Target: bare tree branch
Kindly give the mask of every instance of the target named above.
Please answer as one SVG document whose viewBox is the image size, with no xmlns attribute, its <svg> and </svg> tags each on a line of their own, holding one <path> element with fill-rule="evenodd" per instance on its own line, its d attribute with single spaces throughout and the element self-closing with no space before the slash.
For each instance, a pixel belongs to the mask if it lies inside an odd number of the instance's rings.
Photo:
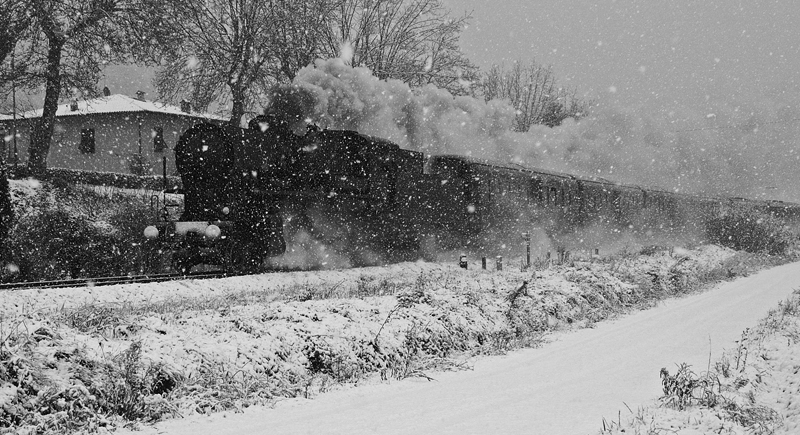
<svg viewBox="0 0 800 435">
<path fill-rule="evenodd" d="M 567 118 L 579 118 L 586 115 L 589 103 L 577 99 L 575 92 L 558 87 L 551 67 L 537 64 L 533 59 L 527 66 L 517 61 L 507 71 L 503 65 L 493 65 L 481 81 L 480 92 L 486 101 L 494 99 L 506 99 L 513 105 L 516 111 L 514 130 L 523 132 L 529 130 L 532 125 L 540 124 L 552 127 L 560 124 Z"/>
</svg>

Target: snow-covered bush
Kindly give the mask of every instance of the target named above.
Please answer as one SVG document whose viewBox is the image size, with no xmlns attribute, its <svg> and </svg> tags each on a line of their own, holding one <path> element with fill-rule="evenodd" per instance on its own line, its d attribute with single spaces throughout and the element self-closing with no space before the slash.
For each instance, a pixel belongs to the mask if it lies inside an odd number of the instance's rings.
<svg viewBox="0 0 800 435">
<path fill-rule="evenodd" d="M 104 172 L 86 171 L 62 168 L 47 168 L 43 174 L 36 175 L 42 181 L 56 181 L 73 185 L 77 184 L 112 187 L 127 189 L 136 189 L 159 190 L 163 188 L 163 175 L 144 175 L 126 174 L 111 172 Z M 9 165 L 9 178 L 16 179 L 23 179 L 32 175 L 26 165 Z M 182 185 L 180 177 L 168 174 L 167 183 L 170 188 L 178 188 Z"/>
<path fill-rule="evenodd" d="M 782 221 L 762 212 L 752 208 L 735 208 L 722 215 L 708 221 L 706 228 L 706 232 L 710 242 L 719 244 L 737 250 L 741 250 L 754 253 L 766 253 L 772 255 L 782 255 L 786 253 L 792 242 L 796 238 L 784 225 Z"/>
<path fill-rule="evenodd" d="M 0 397 L 0 433 L 92 433 L 109 424 L 107 416 L 121 416 L 127 420 L 156 421 L 166 414 L 173 414 L 174 409 L 165 399 L 178 383 L 178 374 L 169 371 L 161 364 L 148 362 L 142 358 L 140 342 L 133 342 L 128 349 L 103 359 L 90 356 L 83 347 L 74 345 L 65 348 L 53 346 L 63 339 L 49 324 L 43 324 L 32 333 L 19 329 L 3 337 L 0 353 L 0 382 L 2 393 Z M 30 432 L 19 432 L 15 429 L 28 427 Z M 69 380 L 63 376 L 69 372 Z"/>
<path fill-rule="evenodd" d="M 156 256 L 144 251 L 146 247 L 140 245 L 140 233 L 149 214 L 144 202 L 132 196 L 125 201 L 113 200 L 91 190 L 67 184 L 57 188 L 46 184 L 31 198 L 27 198 L 24 206 L 19 207 L 9 233 L 8 246 L 11 261 L 15 266 L 15 274 L 6 271 L 5 280 L 44 280 L 51 279 L 105 276 L 140 272 L 155 267 L 151 264 Z"/>
</svg>

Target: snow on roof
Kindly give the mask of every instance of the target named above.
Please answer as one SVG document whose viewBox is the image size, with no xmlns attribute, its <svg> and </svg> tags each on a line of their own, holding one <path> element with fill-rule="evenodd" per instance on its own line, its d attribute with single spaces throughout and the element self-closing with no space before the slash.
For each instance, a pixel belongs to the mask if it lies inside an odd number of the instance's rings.
<svg viewBox="0 0 800 435">
<path fill-rule="evenodd" d="M 137 99 L 121 94 L 115 94 L 111 95 L 87 100 L 77 100 L 77 110 L 72 110 L 72 106 L 76 102 L 59 105 L 56 113 L 56 117 L 65 116 L 116 113 L 145 112 L 160 113 L 206 119 L 225 120 L 227 119 L 207 113 L 187 113 L 183 111 L 178 107 L 164 103 Z M 18 118 L 32 118 L 41 117 L 43 109 L 33 110 L 18 115 Z"/>
</svg>

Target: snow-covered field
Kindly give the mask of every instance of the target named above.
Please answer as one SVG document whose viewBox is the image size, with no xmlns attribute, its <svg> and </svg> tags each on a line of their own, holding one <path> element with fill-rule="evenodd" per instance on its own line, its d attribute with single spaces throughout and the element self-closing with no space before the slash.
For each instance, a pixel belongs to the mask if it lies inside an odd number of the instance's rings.
<svg viewBox="0 0 800 435">
<path fill-rule="evenodd" d="M 747 286 L 734 298 L 725 289 L 671 300 L 656 308 L 604 322 L 671 296 L 689 293 L 716 271 L 736 271 L 734 251 L 708 245 L 691 251 L 680 250 L 540 267 L 536 271 L 460 269 L 453 265 L 418 263 L 339 271 L 297 272 L 212 280 L 53 290 L 28 290 L 1 294 L 3 350 L 15 356 L 11 368 L 22 377 L 16 386 L 4 384 L 0 398 L 4 418 L 16 418 L 55 433 L 69 429 L 100 429 L 124 423 L 105 407 L 114 399 L 130 406 L 124 410 L 139 419 L 175 418 L 148 430 L 157 433 L 248 433 L 462 433 L 588 433 L 602 429 L 602 419 L 622 421 L 627 405 L 646 403 L 660 394 L 658 370 L 685 361 L 697 368 L 724 347 L 790 292 L 786 285 L 766 293 Z M 784 266 L 772 270 L 793 273 L 798 267 Z M 539 347 L 504 354 L 521 346 Z M 664 309 L 671 310 L 673 317 L 659 317 Z M 712 326 L 696 326 L 703 319 Z"/>
<path fill-rule="evenodd" d="M 315 433 L 338 434 L 400 434 L 409 433 L 442 434 L 530 434 L 596 434 L 606 425 L 614 433 L 694 434 L 758 432 L 759 427 L 744 428 L 730 416 L 775 409 L 778 433 L 798 433 L 798 414 L 798 336 L 797 300 L 792 311 L 779 304 L 790 296 L 800 278 L 800 264 L 794 263 L 724 284 L 706 293 L 665 301 L 657 307 L 583 330 L 553 334 L 541 348 L 478 359 L 470 372 L 434 373 L 432 382 L 419 379 L 376 383 L 335 391 L 312 400 L 296 399 L 278 403 L 274 409 L 258 407 L 239 413 L 226 413 L 161 423 L 143 433 L 173 434 L 296 434 Z M 730 377 L 722 379 L 722 386 L 732 389 L 726 395 L 741 405 L 732 412 L 693 406 L 681 412 L 652 400 L 663 394 L 658 371 L 663 367 L 675 374 L 676 364 L 687 363 L 697 374 L 716 367 L 724 347 L 733 350 L 726 357 Z M 736 341 L 745 329 L 756 326 L 758 319 L 780 306 L 760 328 L 751 328 L 749 338 L 738 347 Z M 749 348 L 747 358 L 741 348 Z"/>
</svg>

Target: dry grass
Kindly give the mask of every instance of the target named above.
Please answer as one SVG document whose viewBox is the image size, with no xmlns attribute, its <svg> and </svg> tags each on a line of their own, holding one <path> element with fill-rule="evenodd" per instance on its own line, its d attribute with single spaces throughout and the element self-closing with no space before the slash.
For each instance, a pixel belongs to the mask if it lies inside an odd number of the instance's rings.
<svg viewBox="0 0 800 435">
<path fill-rule="evenodd" d="M 470 369 L 468 362 L 474 355 L 501 354 L 517 348 L 541 345 L 544 334 L 557 329 L 588 326 L 622 312 L 651 304 L 653 300 L 697 289 L 698 283 L 721 276 L 701 268 L 684 269 L 677 259 L 654 276 L 629 273 L 623 263 L 635 257 L 610 261 L 554 266 L 548 273 L 558 274 L 575 289 L 569 293 L 545 287 L 535 277 L 536 270 L 519 273 L 520 281 L 499 281 L 484 272 L 438 272 L 398 277 L 366 275 L 321 285 L 299 284 L 270 289 L 245 290 L 226 294 L 131 304 L 88 304 L 71 309 L 61 307 L 51 319 L 55 327 L 41 331 L 7 330 L 2 335 L 3 360 L 8 373 L 47 373 L 45 367 L 55 359 L 85 373 L 83 386 L 95 400 L 90 405 L 78 386 L 48 394 L 44 384 L 23 391 L 35 392 L 57 408 L 63 403 L 80 403 L 73 408 L 96 413 L 80 417 L 97 427 L 116 421 L 149 421 L 183 413 L 201 413 L 241 409 L 254 404 L 267 404 L 284 397 L 310 397 L 345 383 L 356 383 L 375 375 L 387 380 L 414 377 L 433 379 L 437 371 Z M 194 352 L 192 369 L 176 370 L 147 359 L 137 341 L 147 332 L 146 319 L 155 317 L 165 324 L 177 325 L 189 319 L 214 319 L 215 334 L 247 334 L 265 343 L 285 338 L 264 334 L 302 318 L 313 323 L 335 315 L 365 323 L 348 333 L 318 334 L 304 328 L 293 328 L 291 340 L 272 355 L 254 351 L 246 358 Z M 54 343 L 56 348 L 64 348 L 58 329 L 130 344 L 127 349 L 112 355 L 91 356 L 85 352 L 64 351 L 61 357 L 33 359 L 40 342 Z M 58 428 L 65 432 L 79 430 L 78 426 L 67 427 L 69 419 L 46 423 L 34 414 L 21 413 L 0 421 L 8 427 Z M 675 387 L 669 393 L 681 403 L 693 403 Z M 797 305 L 786 305 L 779 310 L 786 316 L 798 310 Z M 673 382 L 693 380 L 687 372 Z M 103 389 L 104 395 L 91 393 L 92 388 Z M 286 307 L 285 315 L 274 307 Z M 740 409 L 743 419 L 750 415 Z M 28 393 L 19 393 L 22 402 Z"/>
</svg>

